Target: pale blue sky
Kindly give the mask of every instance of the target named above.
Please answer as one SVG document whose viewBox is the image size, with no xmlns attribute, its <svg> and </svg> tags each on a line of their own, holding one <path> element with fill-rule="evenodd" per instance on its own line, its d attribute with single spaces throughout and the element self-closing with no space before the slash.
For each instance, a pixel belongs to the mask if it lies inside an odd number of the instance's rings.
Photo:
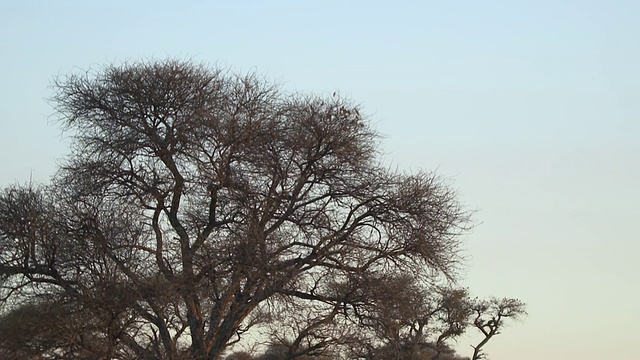
<svg viewBox="0 0 640 360">
<path fill-rule="evenodd" d="M 636 333 L 640 323 L 639 246 L 636 216 L 640 215 L 640 65 L 640 2 L 636 1 L 216 1 L 48 1 L 0 0 L 0 170 L 0 186 L 33 178 L 44 182 L 55 170 L 55 162 L 68 150 L 56 127 L 46 120 L 52 110 L 45 100 L 51 93 L 48 87 L 52 76 L 113 61 L 168 56 L 221 64 L 242 72 L 253 70 L 284 83 L 287 89 L 330 93 L 337 90 L 359 102 L 385 137 L 382 144 L 387 161 L 405 170 L 435 169 L 459 191 L 461 201 L 475 212 L 476 228 L 465 237 L 468 260 L 466 285 L 477 295 L 517 296 L 529 304 L 529 317 L 492 341 L 486 348 L 493 360 L 637 359 Z M 458 347 L 468 355 L 471 341 L 463 338 Z"/>
</svg>

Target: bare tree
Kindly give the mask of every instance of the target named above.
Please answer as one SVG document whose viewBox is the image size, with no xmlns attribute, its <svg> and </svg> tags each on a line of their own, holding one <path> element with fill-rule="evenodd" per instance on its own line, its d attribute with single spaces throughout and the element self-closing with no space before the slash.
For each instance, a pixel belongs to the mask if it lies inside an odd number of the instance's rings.
<svg viewBox="0 0 640 360">
<path fill-rule="evenodd" d="M 364 335 L 356 344 L 352 357 L 375 360 L 380 359 L 401 359 L 432 360 L 452 358 L 453 353 L 448 342 L 462 335 L 469 324 L 470 306 L 467 290 L 432 285 L 427 287 L 418 279 L 408 274 L 399 274 L 395 276 L 386 276 L 373 279 L 373 282 L 363 287 L 371 291 L 360 298 L 361 304 L 354 306 L 354 316 L 357 320 L 355 324 L 360 333 Z"/>
<path fill-rule="evenodd" d="M 229 346 L 244 339 L 250 328 L 276 320 L 268 308 L 285 304 L 312 304 L 316 310 L 289 346 L 293 352 L 345 341 L 337 329 L 367 308 L 361 296 L 372 293 L 366 274 L 413 274 L 426 290 L 436 277 L 454 278 L 459 256 L 458 234 L 466 226 L 467 214 L 459 207 L 454 195 L 434 174 L 407 175 L 390 171 L 378 162 L 377 137 L 357 106 L 342 98 L 287 93 L 254 75 L 240 76 L 190 63 L 170 60 L 112 66 L 56 79 L 54 100 L 61 124 L 73 137 L 71 152 L 50 186 L 13 186 L 0 193 L 0 282 L 5 313 L 47 299 L 60 299 L 82 314 L 82 324 L 92 324 L 92 340 L 77 346 L 92 350 L 97 342 L 103 349 L 95 358 L 144 359 L 219 359 Z M 74 356 L 72 343 L 57 342 L 48 349 L 51 358 Z M 319 328 L 325 335 L 330 327 L 335 336 L 315 336 Z M 342 291 L 336 291 L 340 283 L 347 284 Z"/>
<path fill-rule="evenodd" d="M 517 320 L 523 317 L 526 313 L 525 304 L 521 301 L 517 299 L 505 298 L 500 299 L 494 298 L 487 300 L 476 300 L 472 302 L 473 320 L 473 326 L 483 334 L 484 338 L 475 346 L 473 346 L 474 350 L 472 360 L 486 359 L 486 354 L 481 350 L 490 339 L 501 332 L 505 325 L 505 320 L 510 319 Z"/>
</svg>

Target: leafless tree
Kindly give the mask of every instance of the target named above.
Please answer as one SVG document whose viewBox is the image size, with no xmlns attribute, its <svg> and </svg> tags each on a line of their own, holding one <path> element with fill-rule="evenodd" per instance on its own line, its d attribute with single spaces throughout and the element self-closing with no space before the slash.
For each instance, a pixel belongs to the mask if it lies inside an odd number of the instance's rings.
<svg viewBox="0 0 640 360">
<path fill-rule="evenodd" d="M 472 302 L 473 320 L 474 327 L 480 331 L 484 337 L 476 346 L 473 346 L 474 350 L 472 360 L 477 360 L 486 359 L 486 355 L 482 350 L 483 346 L 493 337 L 501 332 L 505 325 L 505 320 L 510 319 L 517 320 L 523 317 L 526 313 L 525 304 L 521 301 L 517 299 L 505 298 L 500 299 L 494 298 L 487 300 L 476 300 Z"/>
<path fill-rule="evenodd" d="M 360 298 L 361 304 L 353 306 L 356 328 L 364 335 L 352 350 L 355 358 L 376 359 L 395 359 L 436 360 L 451 359 L 453 354 L 449 342 L 463 334 L 469 323 L 470 310 L 468 292 L 463 289 L 455 289 L 433 285 L 427 286 L 411 275 L 401 274 L 389 276 L 383 274 L 362 288 L 370 290 Z"/>
<path fill-rule="evenodd" d="M 93 358 L 144 359 L 219 359 L 229 346 L 244 339 L 250 329 L 279 319 L 269 309 L 280 307 L 316 309 L 289 344 L 292 351 L 326 348 L 332 343 L 346 342 L 351 332 L 340 333 L 340 325 L 359 317 L 364 321 L 369 304 L 362 297 L 372 293 L 370 275 L 411 273 L 424 290 L 438 277 L 453 278 L 459 258 L 459 233 L 467 225 L 467 214 L 459 206 L 452 191 L 431 173 L 409 175 L 391 171 L 379 163 L 376 132 L 369 126 L 359 107 L 340 97 L 289 94 L 255 75 L 240 76 L 192 63 L 170 60 L 110 66 L 56 79 L 54 101 L 61 126 L 73 137 L 71 152 L 50 186 L 9 186 L 0 195 L 0 278 L 3 312 L 52 301 L 77 310 L 81 325 L 91 327 L 91 340 L 54 343 L 39 355 L 51 358 L 71 358 L 101 345 L 101 353 Z"/>
</svg>

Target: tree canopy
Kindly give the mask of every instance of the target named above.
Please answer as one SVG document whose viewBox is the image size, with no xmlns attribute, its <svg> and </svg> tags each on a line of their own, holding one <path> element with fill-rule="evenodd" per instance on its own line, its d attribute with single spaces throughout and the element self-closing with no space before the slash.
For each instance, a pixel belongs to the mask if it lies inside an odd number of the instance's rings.
<svg viewBox="0 0 640 360">
<path fill-rule="evenodd" d="M 236 344 L 267 341 L 285 358 L 407 358 L 400 354 L 421 353 L 435 358 L 450 351 L 446 342 L 462 333 L 476 315 L 467 291 L 450 288 L 461 260 L 459 234 L 468 227 L 468 213 L 458 204 L 454 192 L 433 173 L 407 174 L 391 170 L 380 162 L 377 134 L 359 107 L 343 97 L 290 93 L 254 74 L 243 75 L 189 62 L 167 60 L 108 66 L 55 79 L 53 100 L 60 125 L 72 137 L 71 150 L 49 185 L 10 185 L 0 192 L 0 352 L 19 358 L 220 359 Z M 17 317 L 27 319 L 12 336 L 5 337 Z M 486 305 L 478 316 L 490 310 Z"/>
</svg>

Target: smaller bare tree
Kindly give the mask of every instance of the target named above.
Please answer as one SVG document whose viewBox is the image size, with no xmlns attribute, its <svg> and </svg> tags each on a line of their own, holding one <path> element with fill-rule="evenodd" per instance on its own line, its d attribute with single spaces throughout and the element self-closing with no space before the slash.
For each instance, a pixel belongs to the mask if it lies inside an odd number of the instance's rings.
<svg viewBox="0 0 640 360">
<path fill-rule="evenodd" d="M 500 299 L 492 298 L 488 300 L 474 300 L 471 304 L 471 308 L 474 314 L 473 325 L 485 336 L 476 346 L 472 346 L 474 350 L 472 360 L 479 360 L 488 358 L 482 349 L 490 339 L 501 332 L 505 324 L 505 320 L 509 318 L 517 320 L 527 314 L 525 304 L 521 301 L 517 299 L 507 298 Z"/>
</svg>

